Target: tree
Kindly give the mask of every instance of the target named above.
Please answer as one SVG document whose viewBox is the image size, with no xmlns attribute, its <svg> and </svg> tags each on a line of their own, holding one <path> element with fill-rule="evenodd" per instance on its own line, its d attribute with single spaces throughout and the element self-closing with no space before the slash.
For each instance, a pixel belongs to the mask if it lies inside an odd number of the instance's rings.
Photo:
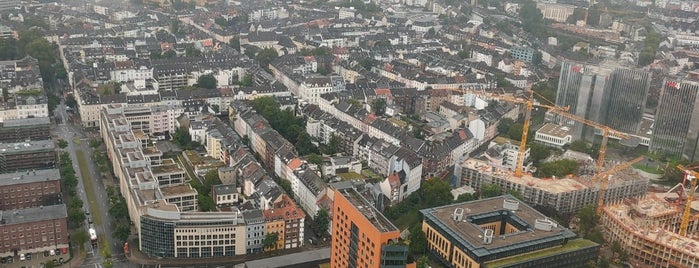
<svg viewBox="0 0 699 268">
<path fill-rule="evenodd" d="M 206 194 L 210 193 L 213 186 L 221 184 L 221 181 L 219 177 L 218 171 L 217 169 L 213 169 L 211 170 L 210 170 L 205 174 L 203 183 L 202 188 L 201 190 L 205 192 Z"/>
<path fill-rule="evenodd" d="M 419 257 L 417 261 L 417 268 L 429 268 L 429 261 L 427 257 L 428 256 L 423 255 Z"/>
<path fill-rule="evenodd" d="M 592 148 L 588 143 L 583 140 L 577 140 L 572 142 L 568 145 L 568 149 L 579 152 L 590 154 L 592 154 Z"/>
<path fill-rule="evenodd" d="M 279 237 L 279 234 L 276 232 L 269 232 L 271 233 L 267 233 L 263 241 L 263 245 L 265 249 L 276 250 L 277 246 L 277 242 Z"/>
<path fill-rule="evenodd" d="M 523 129 L 523 124 L 521 123 L 515 123 L 511 125 L 508 131 L 508 134 L 509 138 L 513 140 L 520 141 L 522 137 Z"/>
<path fill-rule="evenodd" d="M 375 115 L 380 116 L 384 114 L 386 110 L 386 100 L 383 98 L 379 98 L 381 97 L 374 99 L 371 104 L 371 106 L 372 110 Z"/>
<path fill-rule="evenodd" d="M 266 69 L 268 69 L 269 64 L 275 59 L 279 56 L 278 55 L 277 51 L 273 48 L 263 48 L 255 57 L 255 58 L 258 62 L 260 66 Z"/>
<path fill-rule="evenodd" d="M 200 57 L 202 54 L 202 52 L 198 49 L 192 45 L 190 45 L 186 47 L 185 51 L 185 55 L 188 57 Z"/>
<path fill-rule="evenodd" d="M 420 255 L 425 253 L 427 249 L 427 241 L 425 235 L 421 229 L 420 230 L 420 225 L 414 225 L 410 230 L 409 241 L 409 250 L 411 254 L 416 255 Z"/>
<path fill-rule="evenodd" d="M 427 207 L 434 207 L 449 204 L 453 201 L 453 197 L 451 194 L 451 186 L 445 181 L 437 177 L 435 177 L 422 183 L 420 189 L 422 193 L 422 197 Z"/>
<path fill-rule="evenodd" d="M 79 245 L 82 247 L 88 239 L 88 234 L 85 230 L 85 229 L 80 228 L 76 230 L 70 237 L 71 240 L 74 245 Z"/>
<path fill-rule="evenodd" d="M 213 74 L 207 74 L 199 76 L 199 77 L 196 84 L 194 85 L 197 87 L 209 89 L 213 89 L 217 88 L 217 81 Z"/>
<path fill-rule="evenodd" d="M 215 23 L 220 26 L 225 27 L 229 25 L 229 21 L 222 17 L 218 17 L 214 19 L 214 21 Z"/>
<path fill-rule="evenodd" d="M 83 222 L 86 218 L 84 211 L 80 208 L 70 208 L 68 211 L 68 221 L 72 223 L 75 226 L 81 226 Z"/>
<path fill-rule="evenodd" d="M 577 216 L 579 219 L 579 226 L 580 230 L 583 234 L 587 234 L 590 230 L 596 226 L 599 219 L 596 213 L 595 206 L 589 205 L 579 211 Z"/>
<path fill-rule="evenodd" d="M 524 196 L 518 191 L 513 189 L 511 189 L 507 191 L 507 193 L 518 199 L 522 201 L 524 200 Z"/>
<path fill-rule="evenodd" d="M 167 59 L 172 58 L 176 56 L 176 52 L 173 50 L 168 50 L 164 52 L 161 57 Z"/>
<path fill-rule="evenodd" d="M 462 50 L 458 52 L 457 55 L 462 59 L 470 58 L 471 57 L 470 53 L 471 55 L 470 51 L 464 50 Z"/>
<path fill-rule="evenodd" d="M 340 147 L 343 142 L 342 138 L 340 136 L 333 134 L 332 133 L 330 139 L 328 143 L 325 147 L 324 153 L 329 155 L 333 155 L 339 152 L 340 152 Z"/>
<path fill-rule="evenodd" d="M 306 157 L 306 160 L 310 163 L 316 164 L 317 165 L 321 165 L 323 162 L 323 160 L 321 156 L 317 154 L 313 153 L 312 154 L 308 154 Z"/>
<path fill-rule="evenodd" d="M 498 133 L 501 135 L 508 135 L 510 127 L 516 122 L 510 118 L 501 118 L 498 125 Z"/>
<path fill-rule="evenodd" d="M 125 200 L 121 197 L 120 197 L 115 201 L 114 201 L 108 211 L 109 214 L 116 219 L 125 219 L 129 217 L 128 210 Z"/>
<path fill-rule="evenodd" d="M 67 147 L 69 145 L 68 142 L 62 139 L 60 139 L 59 138 L 58 143 L 59 148 L 63 149 Z"/>
<path fill-rule="evenodd" d="M 197 197 L 197 199 L 200 212 L 201 211 L 207 212 L 216 210 L 215 209 L 215 203 L 214 203 L 212 198 L 207 194 L 199 193 Z"/>
<path fill-rule="evenodd" d="M 455 203 L 459 203 L 471 201 L 478 199 L 472 194 L 468 193 L 464 193 L 464 194 L 459 195 L 456 200 Z"/>
<path fill-rule="evenodd" d="M 229 39 L 229 46 L 237 50 L 240 50 L 240 41 L 239 37 L 236 36 Z"/>
<path fill-rule="evenodd" d="M 502 194 L 502 190 L 500 186 L 496 184 L 485 184 L 481 186 L 481 198 L 488 198 L 492 197 L 499 196 Z"/>
<path fill-rule="evenodd" d="M 541 164 L 538 168 L 536 173 L 538 177 L 542 177 L 545 178 L 555 176 L 559 177 L 563 177 L 570 174 L 576 174 L 578 170 L 578 162 L 573 160 L 567 159 L 562 159 L 556 161 L 548 162 Z"/>
<path fill-rule="evenodd" d="M 370 58 L 366 57 L 359 60 L 359 64 L 366 70 L 368 70 L 370 71 L 373 66 L 373 60 Z"/>
<path fill-rule="evenodd" d="M 128 238 L 131 232 L 130 226 L 128 224 L 124 224 L 120 222 L 117 222 L 114 230 L 111 236 L 123 242 L 127 241 Z"/>
<path fill-rule="evenodd" d="M 318 236 L 323 237 L 326 235 L 330 222 L 330 220 L 328 212 L 325 208 L 321 208 L 316 214 L 314 220 L 315 222 L 316 232 Z"/>
<path fill-rule="evenodd" d="M 541 37 L 545 36 L 546 31 L 544 22 L 543 15 L 536 5 L 534 1 L 529 0 L 520 5 L 520 10 L 519 15 L 521 19 L 522 23 L 522 28 L 534 35 L 541 38 Z"/>
<path fill-rule="evenodd" d="M 289 180 L 283 179 L 281 179 L 277 181 L 280 187 L 288 194 L 293 194 L 293 192 L 291 187 L 291 183 Z"/>
<path fill-rule="evenodd" d="M 547 146 L 537 143 L 532 143 L 528 144 L 528 148 L 530 148 L 530 156 L 534 164 L 534 165 L 538 165 L 541 161 L 547 158 L 551 155 L 551 148 Z"/>
<path fill-rule="evenodd" d="M 72 109 L 76 109 L 77 107 L 77 102 L 74 96 L 72 95 L 68 95 L 66 98 L 65 102 L 66 106 L 70 107 Z"/>
</svg>

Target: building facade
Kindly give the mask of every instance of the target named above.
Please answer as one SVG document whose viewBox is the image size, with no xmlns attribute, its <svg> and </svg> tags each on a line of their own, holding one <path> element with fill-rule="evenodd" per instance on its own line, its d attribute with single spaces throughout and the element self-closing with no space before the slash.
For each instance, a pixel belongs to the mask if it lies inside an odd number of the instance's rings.
<svg viewBox="0 0 699 268">
<path fill-rule="evenodd" d="M 41 140 L 39 141 L 29 141 L 18 143 L 0 143 L 0 173 L 7 172 L 11 172 L 25 170 L 40 169 L 55 166 L 56 154 L 52 140 Z"/>
<path fill-rule="evenodd" d="M 18 254 L 37 252 L 54 249 L 67 253 L 69 238 L 67 222 L 67 210 L 64 204 L 48 206 L 27 208 L 10 211 L 3 211 L 0 214 L 0 247 L 0 256 L 14 256 Z"/>
<path fill-rule="evenodd" d="M 663 84 L 661 91 L 660 99 L 656 111 L 654 128 L 649 149 L 652 152 L 678 156 L 694 161 L 699 160 L 699 144 L 697 143 L 699 139 L 699 83 L 691 81 L 678 81 L 666 79 Z"/>
<path fill-rule="evenodd" d="M 0 142 L 21 142 L 29 140 L 45 140 L 50 138 L 49 128 L 50 124 L 50 119 L 47 117 L 39 117 L 37 118 L 13 119 L 7 119 L 0 123 Z"/>
<path fill-rule="evenodd" d="M 11 211 L 16 209 L 20 209 L 43 206 L 51 202 L 58 199 L 61 192 L 60 175 L 58 169 L 47 169 L 41 170 L 0 174 L 0 211 Z"/>
<path fill-rule="evenodd" d="M 400 231 L 353 188 L 336 189 L 334 196 L 333 215 L 332 226 L 331 267 L 405 267 L 407 263 L 407 248 L 396 243 L 400 236 Z"/>
</svg>

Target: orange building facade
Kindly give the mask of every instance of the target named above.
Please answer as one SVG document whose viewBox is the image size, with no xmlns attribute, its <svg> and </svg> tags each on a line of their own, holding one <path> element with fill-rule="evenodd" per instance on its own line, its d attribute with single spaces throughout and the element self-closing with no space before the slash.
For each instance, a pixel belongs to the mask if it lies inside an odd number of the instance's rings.
<svg viewBox="0 0 699 268">
<path fill-rule="evenodd" d="M 377 210 L 358 192 L 354 188 L 336 189 L 334 195 L 331 258 L 331 267 L 406 267 L 407 257 L 407 247 L 397 243 L 401 232 Z"/>
</svg>

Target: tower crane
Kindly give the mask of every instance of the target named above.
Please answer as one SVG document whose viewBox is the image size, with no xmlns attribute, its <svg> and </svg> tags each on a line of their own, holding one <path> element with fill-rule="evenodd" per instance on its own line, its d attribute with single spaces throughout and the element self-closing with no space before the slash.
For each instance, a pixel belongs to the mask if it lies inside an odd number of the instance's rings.
<svg viewBox="0 0 699 268">
<path fill-rule="evenodd" d="M 686 168 L 682 165 L 678 165 L 677 168 L 683 171 L 685 175 L 685 180 L 690 180 L 691 184 L 689 191 L 687 195 L 686 201 L 683 213 L 681 219 L 679 230 L 679 234 L 682 236 L 687 236 L 687 230 L 689 223 L 691 215 L 691 204 L 694 199 L 694 195 L 697 185 L 697 177 L 699 177 L 699 172 L 694 171 Z"/>
<path fill-rule="evenodd" d="M 552 109 L 551 111 L 566 118 L 594 127 L 602 131 L 602 141 L 600 145 L 599 152 L 596 164 L 596 171 L 599 173 L 603 167 L 606 151 L 608 139 L 609 135 L 613 135 L 620 138 L 625 139 L 631 138 L 626 134 L 622 132 L 613 129 L 609 127 L 588 119 L 556 109 Z"/>
<path fill-rule="evenodd" d="M 528 84 L 525 89 L 525 92 L 529 91 L 529 97 L 525 99 L 507 95 L 503 95 L 481 91 L 460 88 L 456 89 L 452 88 L 445 88 L 448 90 L 458 92 L 464 94 L 468 93 L 487 98 L 495 99 L 517 104 L 523 104 L 525 108 L 524 112 L 525 114 L 522 133 L 518 155 L 517 164 L 515 170 L 515 177 L 522 177 L 523 173 L 524 156 L 526 151 L 526 144 L 528 136 L 528 133 L 531 122 L 531 111 L 534 106 L 544 108 L 551 110 L 567 112 L 570 107 L 562 107 L 537 103 L 535 103 L 533 96 L 534 92 L 531 88 L 531 84 Z"/>
<path fill-rule="evenodd" d="M 623 163 L 603 172 L 598 172 L 592 179 L 600 181 L 600 186 L 599 188 L 596 212 L 597 215 L 601 215 L 602 209 L 604 202 L 604 198 L 606 193 L 606 189 L 609 181 L 609 176 L 621 170 L 625 169 L 642 160 L 646 158 L 642 156 L 630 161 Z"/>
</svg>

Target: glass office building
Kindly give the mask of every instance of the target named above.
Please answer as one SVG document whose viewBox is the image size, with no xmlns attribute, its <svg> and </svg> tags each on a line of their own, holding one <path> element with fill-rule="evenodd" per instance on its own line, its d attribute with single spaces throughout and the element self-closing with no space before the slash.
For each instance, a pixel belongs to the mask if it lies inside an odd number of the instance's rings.
<svg viewBox="0 0 699 268">
<path fill-rule="evenodd" d="M 680 81 L 668 79 L 664 80 L 659 102 L 656 111 L 654 128 L 650 146 L 650 151 L 655 153 L 666 154 L 672 156 L 680 156 L 691 161 L 695 161 L 699 160 L 699 155 L 697 155 L 697 141 L 699 138 L 699 83 L 691 81 Z"/>
</svg>

